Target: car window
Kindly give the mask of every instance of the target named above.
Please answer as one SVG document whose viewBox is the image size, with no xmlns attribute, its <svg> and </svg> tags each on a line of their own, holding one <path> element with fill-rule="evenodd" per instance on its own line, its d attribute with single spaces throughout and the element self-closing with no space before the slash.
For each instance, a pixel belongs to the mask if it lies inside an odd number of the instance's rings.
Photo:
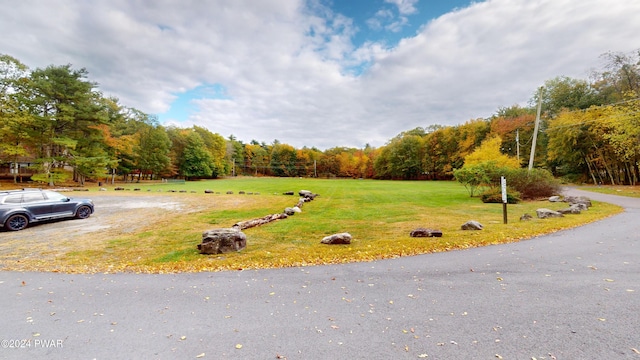
<svg viewBox="0 0 640 360">
<path fill-rule="evenodd" d="M 44 195 L 40 192 L 34 192 L 30 193 L 24 193 L 23 195 L 22 202 L 24 203 L 28 203 L 39 202 L 45 200 Z"/>
<path fill-rule="evenodd" d="M 21 203 L 22 201 L 22 194 L 16 194 L 14 195 L 9 195 L 5 198 L 4 203 Z"/>
<path fill-rule="evenodd" d="M 53 191 L 44 191 L 44 192 L 49 200 L 57 201 L 61 201 L 62 200 L 67 199 L 67 196 L 61 194 Z"/>
</svg>

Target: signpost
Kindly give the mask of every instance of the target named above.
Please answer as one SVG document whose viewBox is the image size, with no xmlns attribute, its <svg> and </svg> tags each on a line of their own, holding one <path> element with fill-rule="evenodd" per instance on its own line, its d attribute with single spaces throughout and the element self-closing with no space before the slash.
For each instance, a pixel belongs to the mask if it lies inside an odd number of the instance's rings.
<svg viewBox="0 0 640 360">
<path fill-rule="evenodd" d="M 507 225 L 507 191 L 506 178 L 502 176 L 501 179 L 502 200 L 503 206 L 503 223 Z"/>
</svg>

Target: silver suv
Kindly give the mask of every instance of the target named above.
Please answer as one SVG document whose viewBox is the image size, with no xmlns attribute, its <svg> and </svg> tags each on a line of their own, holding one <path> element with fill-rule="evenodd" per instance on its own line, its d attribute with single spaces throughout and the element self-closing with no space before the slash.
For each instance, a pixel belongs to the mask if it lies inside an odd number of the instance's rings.
<svg viewBox="0 0 640 360">
<path fill-rule="evenodd" d="M 21 230 L 27 227 L 31 223 L 47 220 L 65 218 L 77 218 L 84 219 L 89 217 L 94 211 L 94 206 L 93 201 L 89 199 L 71 198 L 54 191 L 37 189 L 25 189 L 21 190 L 0 191 L 0 226 L 8 230 L 13 231 Z"/>
</svg>

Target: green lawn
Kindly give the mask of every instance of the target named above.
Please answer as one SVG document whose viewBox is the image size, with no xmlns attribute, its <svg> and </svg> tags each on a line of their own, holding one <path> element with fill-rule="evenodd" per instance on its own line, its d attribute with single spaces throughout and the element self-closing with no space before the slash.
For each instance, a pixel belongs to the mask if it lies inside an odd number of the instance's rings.
<svg viewBox="0 0 640 360">
<path fill-rule="evenodd" d="M 176 215 L 144 231 L 106 240 L 89 249 L 65 253 L 57 258 L 55 270 L 71 272 L 112 272 L 117 271 L 156 272 L 210 271 L 298 266 L 371 260 L 443 251 L 516 241 L 598 220 L 621 211 L 620 207 L 596 202 L 593 208 L 579 215 L 569 215 L 563 218 L 542 220 L 535 218 L 535 210 L 542 207 L 559 210 L 567 204 L 538 201 L 508 206 L 509 224 L 503 224 L 502 204 L 484 204 L 477 198 L 470 198 L 466 190 L 457 182 L 435 181 L 394 181 L 240 177 L 220 180 L 189 182 L 185 184 L 136 184 L 125 187 L 142 189 L 140 193 L 173 190 L 187 190 L 185 197 L 193 197 L 218 204 L 205 211 L 187 215 Z M 259 227 L 243 230 L 247 237 L 247 248 L 240 252 L 220 255 L 200 255 L 196 247 L 204 230 L 220 227 L 229 227 L 237 222 L 280 212 L 286 207 L 295 205 L 298 200 L 297 192 L 303 189 L 319 194 L 315 200 L 304 205 L 300 214 Z M 348 232 L 354 237 L 351 245 L 324 245 L 319 242 L 325 236 L 340 232 Z M 445 234 L 440 238 L 410 238 L 410 231 L 419 227 L 438 229 Z M 459 227 L 468 220 L 477 220 L 486 227 L 481 231 L 463 231 Z M 525 212 L 534 216 L 532 221 L 518 221 Z M 221 194 L 203 194 L 206 188 Z M 296 196 L 282 195 L 287 191 L 294 191 Z M 255 194 L 240 196 L 239 191 Z M 52 270 L 41 265 L 38 269 Z"/>
</svg>

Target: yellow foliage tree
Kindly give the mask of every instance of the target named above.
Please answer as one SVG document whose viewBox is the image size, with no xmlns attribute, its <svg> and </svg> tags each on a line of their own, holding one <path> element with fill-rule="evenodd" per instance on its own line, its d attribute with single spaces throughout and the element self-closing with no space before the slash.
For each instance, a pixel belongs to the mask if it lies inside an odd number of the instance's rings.
<svg viewBox="0 0 640 360">
<path fill-rule="evenodd" d="M 492 162 L 496 167 L 519 168 L 520 166 L 517 158 L 501 153 L 500 149 L 502 142 L 501 138 L 498 136 L 494 136 L 484 140 L 478 148 L 464 158 L 464 166 L 466 167 L 488 162 Z"/>
</svg>

